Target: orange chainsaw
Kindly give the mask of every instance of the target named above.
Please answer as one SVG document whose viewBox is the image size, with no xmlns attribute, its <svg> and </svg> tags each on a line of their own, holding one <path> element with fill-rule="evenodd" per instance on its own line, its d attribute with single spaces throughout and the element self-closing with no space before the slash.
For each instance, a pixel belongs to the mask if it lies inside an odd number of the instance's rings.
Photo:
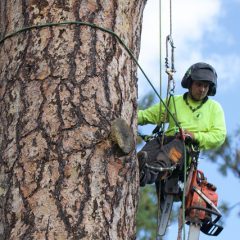
<svg viewBox="0 0 240 240">
<path fill-rule="evenodd" d="M 185 217 L 186 217 L 187 224 L 195 224 L 200 226 L 200 230 L 204 233 L 211 236 L 216 236 L 223 230 L 222 226 L 216 224 L 222 216 L 220 212 L 217 207 L 218 199 L 218 195 L 216 192 L 216 187 L 212 184 L 208 182 L 204 175 L 202 171 L 196 169 L 193 172 L 192 178 L 189 190 L 186 197 Z M 211 218 L 215 216 L 214 220 Z"/>
</svg>

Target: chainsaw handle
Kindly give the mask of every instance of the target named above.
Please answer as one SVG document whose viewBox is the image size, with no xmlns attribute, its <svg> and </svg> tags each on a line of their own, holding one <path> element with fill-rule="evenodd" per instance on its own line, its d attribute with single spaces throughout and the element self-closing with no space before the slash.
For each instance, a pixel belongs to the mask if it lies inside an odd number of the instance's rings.
<svg viewBox="0 0 240 240">
<path fill-rule="evenodd" d="M 209 209 L 203 207 L 193 206 L 194 207 L 189 207 L 186 212 L 190 212 L 192 210 L 200 210 L 205 211 L 211 214 L 215 214 L 217 217 L 212 221 L 211 219 L 206 221 L 202 221 L 201 227 L 200 230 L 204 233 L 210 236 L 216 236 L 220 234 L 223 229 L 223 227 L 217 224 L 216 224 L 220 219 L 222 215 L 219 212 Z"/>
<path fill-rule="evenodd" d="M 216 219 L 215 218 L 213 222 L 215 223 L 220 220 L 220 219 L 222 216 L 220 213 L 214 210 L 198 206 L 192 206 L 190 207 L 186 210 L 186 214 L 192 210 L 201 210 L 207 212 L 211 214 L 213 214 L 217 216 Z"/>
<path fill-rule="evenodd" d="M 202 221 L 200 225 L 201 225 L 200 230 L 204 233 L 210 236 L 216 236 L 220 234 L 223 229 L 223 227 L 217 224 L 216 223 L 220 220 L 221 216 L 221 214 L 213 210 L 202 207 L 194 206 L 193 207 L 189 207 L 186 211 L 185 214 L 187 214 L 192 210 L 200 210 L 208 212 L 208 213 L 217 215 L 217 217 L 212 221 L 211 219 L 207 220 L 206 219 Z M 190 218 L 187 223 L 188 224 L 192 223 L 191 222 Z M 199 225 L 199 222 L 198 223 Z"/>
</svg>

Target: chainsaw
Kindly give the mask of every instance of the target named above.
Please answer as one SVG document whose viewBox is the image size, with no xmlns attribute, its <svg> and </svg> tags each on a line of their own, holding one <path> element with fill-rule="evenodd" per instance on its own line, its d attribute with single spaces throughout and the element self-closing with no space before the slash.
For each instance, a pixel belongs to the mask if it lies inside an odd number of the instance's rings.
<svg viewBox="0 0 240 240">
<path fill-rule="evenodd" d="M 203 233 L 212 236 L 217 236 L 223 229 L 223 227 L 217 224 L 221 217 L 222 216 L 220 212 L 217 207 L 218 199 L 218 195 L 216 192 L 216 187 L 212 184 L 208 182 L 204 175 L 202 171 L 195 169 L 190 173 L 191 177 L 186 195 L 185 206 L 185 216 L 186 224 L 191 225 L 198 225 Z M 179 186 L 180 178 L 178 173 L 173 174 L 171 177 L 163 182 L 160 182 L 161 186 L 156 186 L 161 192 L 156 191 L 160 197 L 159 201 L 161 214 L 158 220 L 158 236 L 164 236 L 167 228 L 172 209 L 173 203 L 177 201 L 181 201 L 182 191 L 181 187 Z"/>
<path fill-rule="evenodd" d="M 204 175 L 202 171 L 196 169 L 193 173 L 192 179 L 189 191 L 186 197 L 185 218 L 187 224 L 195 224 L 200 226 L 200 230 L 204 233 L 211 236 L 217 236 L 224 228 L 216 223 L 221 219 L 221 212 L 217 209 L 218 199 L 218 195 L 216 192 L 216 187 L 212 184 L 208 182 Z"/>
</svg>

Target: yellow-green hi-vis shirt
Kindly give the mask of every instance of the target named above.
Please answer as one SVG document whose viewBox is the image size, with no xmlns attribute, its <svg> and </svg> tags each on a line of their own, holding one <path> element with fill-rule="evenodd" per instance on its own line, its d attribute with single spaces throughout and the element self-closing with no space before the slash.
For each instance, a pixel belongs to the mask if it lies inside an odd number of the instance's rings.
<svg viewBox="0 0 240 240">
<path fill-rule="evenodd" d="M 186 103 L 182 95 L 174 96 L 175 103 L 177 119 L 180 125 L 183 130 L 187 130 L 193 133 L 195 138 L 200 144 L 200 149 L 211 149 L 216 148 L 222 145 L 225 140 L 226 134 L 226 127 L 224 113 L 222 108 L 220 104 L 212 99 L 208 99 L 200 108 L 193 112 Z M 160 108 L 159 103 L 147 109 L 138 111 L 138 125 L 153 124 L 159 124 L 159 122 L 163 120 L 163 115 L 162 113 L 161 119 L 159 112 L 163 113 L 166 111 L 162 103 L 161 106 L 161 111 Z M 168 128 L 165 133 L 166 135 L 170 136 L 175 134 L 177 128 L 175 123 L 171 116 L 168 113 Z M 175 117 L 175 111 L 173 99 L 171 98 L 169 109 Z M 189 104 L 195 109 L 199 104 L 198 102 L 191 101 L 191 99 L 188 99 Z"/>
</svg>

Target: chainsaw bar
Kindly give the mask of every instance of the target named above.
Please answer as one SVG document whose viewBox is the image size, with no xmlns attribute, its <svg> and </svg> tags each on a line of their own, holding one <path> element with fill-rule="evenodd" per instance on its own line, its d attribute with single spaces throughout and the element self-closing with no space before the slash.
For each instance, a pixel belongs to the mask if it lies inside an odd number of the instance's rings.
<svg viewBox="0 0 240 240">
<path fill-rule="evenodd" d="M 163 236 L 165 234 L 168 223 L 170 216 L 172 208 L 173 202 L 173 196 L 172 194 L 168 194 L 165 199 L 162 207 L 163 207 L 161 213 L 158 229 L 158 235 Z"/>
<path fill-rule="evenodd" d="M 189 231 L 188 240 L 199 240 L 200 232 L 200 225 L 196 224 L 190 224 L 189 229 Z"/>
<path fill-rule="evenodd" d="M 163 183 L 163 188 L 161 201 L 159 198 L 161 213 L 159 220 L 158 229 L 158 234 L 159 236 L 163 236 L 165 234 L 166 230 L 169 220 L 171 213 L 174 200 L 174 196 L 176 196 L 179 192 L 179 188 L 178 183 L 179 177 L 177 176 L 172 176 L 171 178 L 167 179 L 165 183 Z"/>
</svg>

